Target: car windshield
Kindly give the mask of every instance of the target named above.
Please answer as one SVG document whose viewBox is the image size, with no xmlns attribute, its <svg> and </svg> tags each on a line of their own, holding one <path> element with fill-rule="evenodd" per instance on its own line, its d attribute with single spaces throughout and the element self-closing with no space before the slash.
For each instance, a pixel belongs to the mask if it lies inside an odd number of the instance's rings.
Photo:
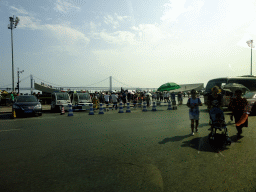
<svg viewBox="0 0 256 192">
<path fill-rule="evenodd" d="M 250 92 L 246 93 L 243 97 L 247 99 L 250 99 L 254 97 L 256 93 L 256 92 Z"/>
<path fill-rule="evenodd" d="M 83 93 L 85 94 L 79 94 L 79 99 L 82 100 L 89 100 L 90 98 L 89 94 L 87 93 Z"/>
<path fill-rule="evenodd" d="M 69 100 L 69 98 L 68 94 L 63 94 L 65 93 L 61 94 L 57 94 L 57 100 Z"/>
<path fill-rule="evenodd" d="M 216 80 L 212 80 L 208 82 L 206 88 L 205 92 L 210 93 L 212 88 L 215 86 L 219 86 L 217 87 L 221 88 L 227 83 L 227 79 L 214 79 Z"/>
<path fill-rule="evenodd" d="M 16 102 L 37 102 L 37 98 L 33 96 L 20 96 L 16 97 Z"/>
</svg>

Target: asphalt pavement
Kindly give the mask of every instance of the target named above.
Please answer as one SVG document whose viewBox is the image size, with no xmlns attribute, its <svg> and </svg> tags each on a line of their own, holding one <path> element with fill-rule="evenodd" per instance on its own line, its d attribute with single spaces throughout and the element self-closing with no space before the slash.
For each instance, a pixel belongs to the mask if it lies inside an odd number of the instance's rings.
<svg viewBox="0 0 256 192">
<path fill-rule="evenodd" d="M 52 113 L 46 110 L 41 117 L 30 117 L 10 119 L 9 114 L 4 113 L 0 115 L 0 141 L 1 147 L 0 156 L 0 191 L 22 191 L 26 192 L 33 191 L 41 192 L 50 191 L 78 191 L 103 192 L 108 191 L 113 192 L 134 191 L 224 191 L 255 191 L 256 185 L 255 120 L 254 116 L 249 116 L 249 127 L 243 129 L 243 139 L 236 140 L 236 129 L 234 123 L 229 121 L 229 117 L 226 112 L 226 120 L 232 141 L 231 145 L 223 149 L 219 149 L 212 146 L 208 143 L 209 125 L 209 116 L 205 106 L 200 107 L 200 119 L 199 132 L 192 137 L 187 107 L 183 105 L 176 110 L 167 110 L 167 106 L 157 107 L 157 111 L 152 111 L 149 107 L 147 112 L 142 112 L 142 109 L 131 109 L 131 113 L 120 113 L 116 110 L 105 111 L 101 116 L 95 110 L 95 115 L 91 115 L 87 112 L 73 112 L 74 116 L 68 116 L 67 112 L 63 115 Z"/>
</svg>

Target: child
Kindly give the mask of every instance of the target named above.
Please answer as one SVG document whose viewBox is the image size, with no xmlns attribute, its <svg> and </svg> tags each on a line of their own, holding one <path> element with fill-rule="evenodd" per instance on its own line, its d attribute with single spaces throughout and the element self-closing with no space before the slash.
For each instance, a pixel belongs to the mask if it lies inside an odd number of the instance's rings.
<svg viewBox="0 0 256 192">
<path fill-rule="evenodd" d="M 190 109 L 189 110 L 189 117 L 191 121 L 191 129 L 192 131 L 191 135 L 194 135 L 194 120 L 196 123 L 196 132 L 198 132 L 199 116 L 199 107 L 197 106 L 202 106 L 202 102 L 201 102 L 200 98 L 198 98 L 196 97 L 197 91 L 193 89 L 191 92 L 191 98 L 188 99 L 187 105 Z"/>
</svg>

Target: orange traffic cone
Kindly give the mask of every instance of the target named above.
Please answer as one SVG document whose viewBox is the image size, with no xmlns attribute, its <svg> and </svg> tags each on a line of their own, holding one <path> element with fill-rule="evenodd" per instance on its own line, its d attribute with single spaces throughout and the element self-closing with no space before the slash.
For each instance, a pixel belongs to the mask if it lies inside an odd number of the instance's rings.
<svg viewBox="0 0 256 192">
<path fill-rule="evenodd" d="M 62 105 L 61 114 L 61 115 L 65 114 L 65 111 L 63 106 Z"/>
</svg>

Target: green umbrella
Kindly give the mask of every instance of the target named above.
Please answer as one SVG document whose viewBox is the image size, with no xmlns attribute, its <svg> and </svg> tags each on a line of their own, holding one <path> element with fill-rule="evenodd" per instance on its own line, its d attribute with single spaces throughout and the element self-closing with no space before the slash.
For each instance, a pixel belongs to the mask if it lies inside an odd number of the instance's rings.
<svg viewBox="0 0 256 192">
<path fill-rule="evenodd" d="M 178 84 L 171 82 L 167 83 L 166 83 L 160 86 L 157 90 L 158 91 L 168 91 L 177 89 L 181 88 Z"/>
</svg>

